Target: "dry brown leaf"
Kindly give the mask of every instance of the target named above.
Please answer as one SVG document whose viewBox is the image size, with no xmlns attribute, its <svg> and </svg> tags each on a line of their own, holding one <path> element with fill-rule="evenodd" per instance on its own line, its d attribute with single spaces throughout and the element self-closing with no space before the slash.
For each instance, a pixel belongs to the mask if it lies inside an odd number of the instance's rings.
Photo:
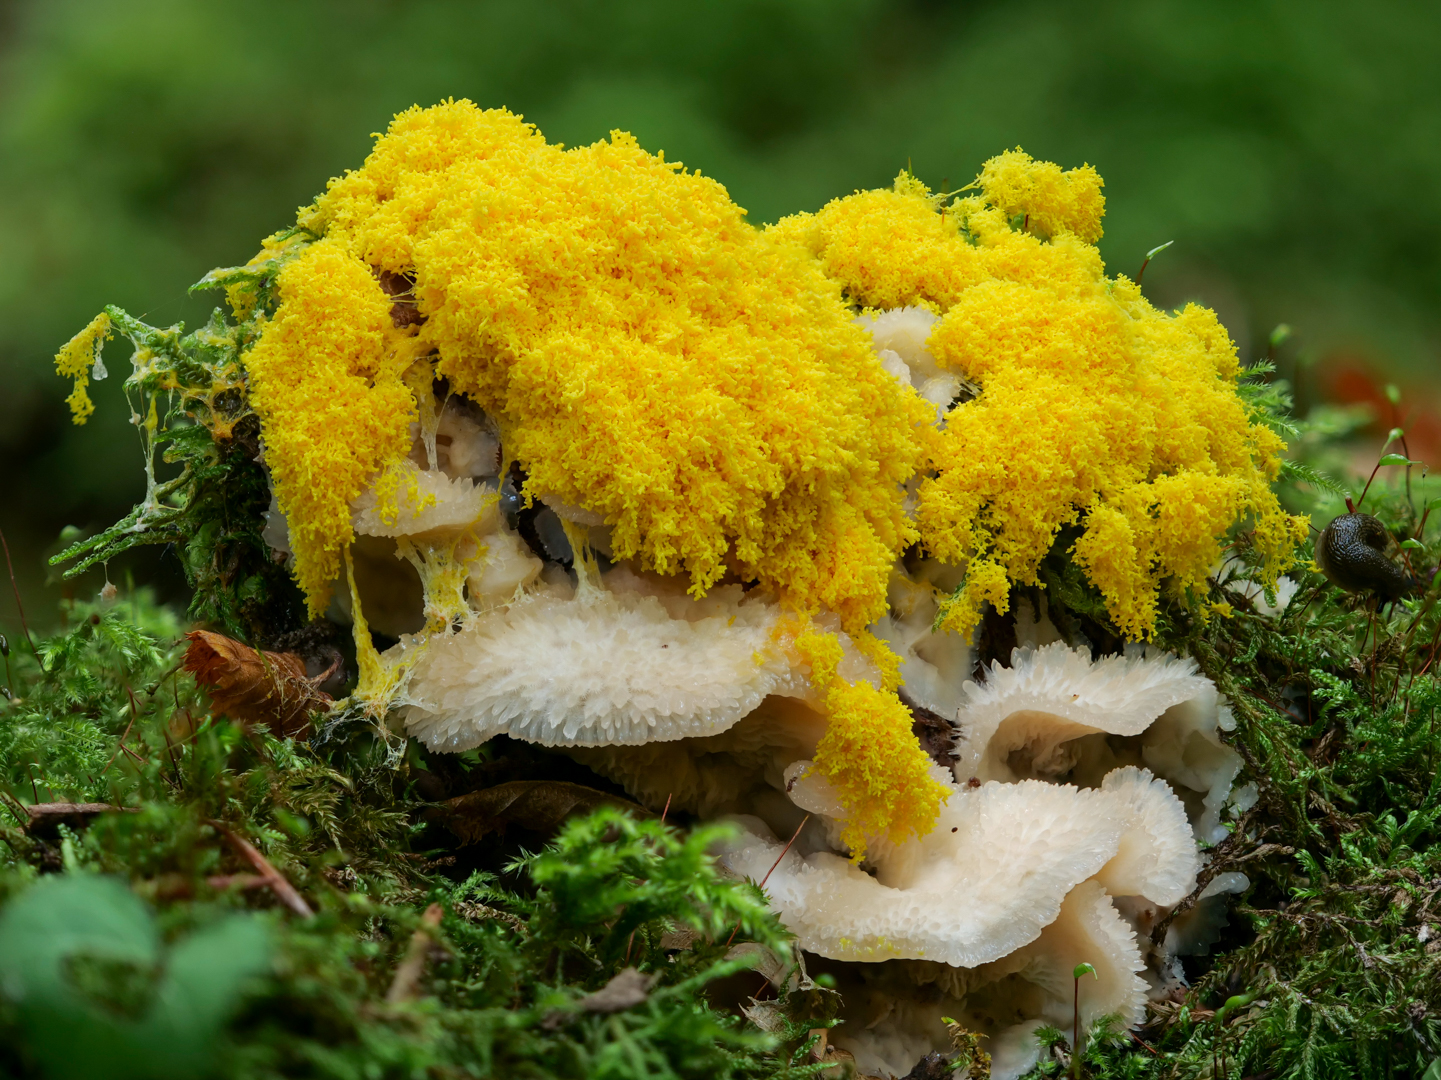
<svg viewBox="0 0 1441 1080">
<path fill-rule="evenodd" d="M 601 989 L 582 998 L 579 1004 L 586 1012 L 609 1013 L 619 1012 L 645 1002 L 650 988 L 659 975 L 646 976 L 633 967 L 627 967 L 616 975 Z"/>
<path fill-rule="evenodd" d="M 468 793 L 440 804 L 442 820 L 464 844 L 474 843 L 493 832 L 502 832 L 511 824 L 548 835 L 557 831 L 571 815 L 590 812 L 603 806 L 613 806 L 642 817 L 649 816 L 645 809 L 627 800 L 578 784 L 561 781 L 536 780 L 510 782 Z"/>
<path fill-rule="evenodd" d="M 308 731 L 311 712 L 329 710 L 334 699 L 315 688 L 319 680 L 307 678 L 303 659 L 292 653 L 261 652 L 229 637 L 206 631 L 194 631 L 186 635 L 190 641 L 183 667 L 194 674 L 198 682 L 208 688 L 215 711 L 242 723 L 266 725 L 279 734 L 299 737 Z"/>
</svg>

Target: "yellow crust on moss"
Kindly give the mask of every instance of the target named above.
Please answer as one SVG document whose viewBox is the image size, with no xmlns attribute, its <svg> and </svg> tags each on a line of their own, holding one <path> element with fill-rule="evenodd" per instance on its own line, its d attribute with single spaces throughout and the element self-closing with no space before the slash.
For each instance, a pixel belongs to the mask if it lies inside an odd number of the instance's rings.
<svg viewBox="0 0 1441 1080">
<path fill-rule="evenodd" d="M 56 374 L 73 380 L 73 391 L 66 401 L 71 410 L 73 423 L 83 426 L 94 411 L 94 406 L 88 394 L 89 375 L 106 340 L 113 336 L 110 316 L 102 312 L 60 349 L 55 358 Z"/>
</svg>

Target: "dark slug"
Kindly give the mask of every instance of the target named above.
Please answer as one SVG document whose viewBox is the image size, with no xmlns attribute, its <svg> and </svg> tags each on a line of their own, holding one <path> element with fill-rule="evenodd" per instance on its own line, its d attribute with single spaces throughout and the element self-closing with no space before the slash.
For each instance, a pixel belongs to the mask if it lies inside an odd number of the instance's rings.
<svg viewBox="0 0 1441 1080">
<path fill-rule="evenodd" d="M 1332 583 L 1349 592 L 1374 591 L 1383 602 L 1395 601 L 1413 589 L 1415 582 L 1402 566 L 1386 556 L 1385 552 L 1392 539 L 1383 524 L 1371 515 L 1355 512 L 1338 516 L 1322 531 L 1315 545 L 1315 561 Z"/>
</svg>

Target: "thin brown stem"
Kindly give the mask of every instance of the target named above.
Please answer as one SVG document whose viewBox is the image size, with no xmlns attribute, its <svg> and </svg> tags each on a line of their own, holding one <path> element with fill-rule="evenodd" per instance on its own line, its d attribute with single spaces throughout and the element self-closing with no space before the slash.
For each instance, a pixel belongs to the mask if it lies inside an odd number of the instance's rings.
<svg viewBox="0 0 1441 1080">
<path fill-rule="evenodd" d="M 811 817 L 811 813 L 807 813 L 777 858 L 758 885 L 763 890 L 768 879 L 788 852 Z M 739 918 L 726 943 L 726 947 L 730 946 L 740 927 L 741 922 Z"/>
<path fill-rule="evenodd" d="M 263 876 L 278 899 L 293 912 L 303 917 L 311 917 L 314 913 L 306 901 L 281 873 L 250 843 L 232 831 L 229 827 L 218 821 L 208 820 L 208 824 L 222 834 L 259 873 Z"/>
<path fill-rule="evenodd" d="M 138 718 L 138 712 L 134 695 L 130 688 L 126 686 L 131 712 L 131 718 L 120 738 L 116 749 L 102 771 L 102 776 L 111 767 L 121 751 L 126 749 L 125 741 Z"/>
<path fill-rule="evenodd" d="M 5 558 L 20 621 L 25 637 L 33 653 L 38 654 L 29 630 L 14 571 L 9 548 L 2 529 L 0 529 L 0 547 L 3 547 Z"/>
<path fill-rule="evenodd" d="M 424 974 L 428 956 L 443 916 L 443 910 L 440 904 L 432 902 L 421 916 L 420 927 L 412 933 L 404 958 L 398 966 L 385 998 L 386 1004 L 395 1005 L 414 1000 L 419 994 L 419 983 Z"/>
</svg>

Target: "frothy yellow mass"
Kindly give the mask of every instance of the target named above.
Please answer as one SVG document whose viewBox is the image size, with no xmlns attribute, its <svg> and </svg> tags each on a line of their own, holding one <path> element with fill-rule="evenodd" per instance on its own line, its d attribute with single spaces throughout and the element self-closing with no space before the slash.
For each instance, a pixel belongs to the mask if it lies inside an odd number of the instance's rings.
<svg viewBox="0 0 1441 1080">
<path fill-rule="evenodd" d="M 596 511 L 613 527 L 614 552 L 663 573 L 687 573 L 699 594 L 729 572 L 772 588 L 803 610 L 825 604 L 857 630 L 884 613 L 885 585 L 894 554 L 914 538 L 897 490 L 920 463 L 913 429 L 927 420 L 923 406 L 883 371 L 840 293 L 803 249 L 752 228 L 719 184 L 642 151 L 628 134 L 566 152 L 516 117 L 461 102 L 401 114 L 362 169 L 339 179 L 301 220 L 350 265 L 345 278 L 363 313 L 341 347 L 345 365 L 393 371 L 414 356 L 435 353 L 435 370 L 499 421 L 506 453 L 529 471 L 529 489 Z M 295 372 L 316 361 L 304 338 L 340 331 L 312 297 L 338 287 L 339 268 L 301 258 L 286 268 L 276 324 L 295 336 L 266 355 L 293 355 Z M 366 452 L 370 471 L 396 444 L 410 405 L 399 392 L 362 404 L 347 399 L 330 406 L 328 429 Z M 325 523 L 294 546 L 303 582 L 316 595 L 305 566 L 329 561 L 346 541 L 345 506 L 365 482 L 364 468 L 333 471 L 323 492 Z M 382 291 L 359 281 L 373 270 L 412 274 L 424 324 L 396 362 L 387 359 L 397 346 L 378 323 Z M 256 370 L 257 410 L 273 427 L 288 428 L 331 390 L 311 380 Z M 287 513 L 299 490 L 280 477 L 280 500 Z"/>
<path fill-rule="evenodd" d="M 615 555 L 664 574 L 684 574 L 698 596 L 724 577 L 764 585 L 802 617 L 827 610 L 893 673 L 864 627 L 886 613 L 886 585 L 897 556 L 911 543 L 966 569 L 966 582 L 945 611 L 950 627 L 969 634 L 985 600 L 1005 611 L 1011 583 L 1031 583 L 1062 525 L 1083 525 L 1073 553 L 1127 635 L 1149 635 L 1163 581 L 1179 592 L 1201 583 L 1227 529 L 1248 514 L 1272 575 L 1285 567 L 1297 529 L 1269 491 L 1281 443 L 1242 406 L 1235 349 L 1210 311 L 1157 312 L 1126 278 L 1107 279 L 1095 247 L 1104 203 L 1094 170 L 1063 171 L 1014 151 L 987 164 L 974 195 L 948 202 L 904 175 L 893 190 L 862 192 L 764 230 L 750 226 L 720 184 L 643 151 L 628 134 L 565 151 L 511 114 L 454 102 L 398 115 L 363 167 L 339 179 L 300 217 L 301 238 L 274 242 L 260 258 L 278 259 L 280 303 L 246 361 L 278 497 L 291 525 L 296 572 L 314 610 L 322 609 L 351 535 L 349 501 L 407 449 L 418 387 L 433 369 L 498 423 L 506 456 L 528 470 L 528 490 L 603 515 Z M 817 632 L 800 639 L 832 721 L 816 759 L 853 811 L 852 837 L 927 831 L 941 796 L 889 677 L 880 688 L 835 676 L 839 645 Z M 927 345 L 938 362 L 981 390 L 936 422 L 935 408 L 884 369 L 855 309 L 926 305 L 942 317 Z M 424 324 L 394 327 L 380 274 L 409 277 Z M 904 484 L 921 473 L 914 519 L 906 513 Z"/>
<path fill-rule="evenodd" d="M 1151 635 L 1162 582 L 1180 597 L 1201 586 L 1229 527 L 1248 517 L 1270 581 L 1288 567 L 1293 545 L 1306 535 L 1305 519 L 1284 514 L 1268 484 L 1276 477 L 1283 443 L 1271 429 L 1249 417 L 1235 387 L 1240 369 L 1235 348 L 1213 312 L 1193 304 L 1172 315 L 1156 310 L 1126 277 L 1108 278 L 1092 240 L 1100 236 L 1100 180 L 1089 168 L 1066 173 L 1014 151 L 988 163 L 977 182 L 981 193 L 943 205 L 915 180 L 902 175 L 893 191 L 863 192 L 780 224 L 778 230 L 804 240 L 856 301 L 876 308 L 924 304 L 942 316 L 926 343 L 938 362 L 980 388 L 979 395 L 952 408 L 918 494 L 917 523 L 929 553 L 967 569 L 966 583 L 946 609 L 946 625 L 969 635 L 985 601 L 1005 611 L 1011 584 L 1036 584 L 1038 566 L 1064 525 L 1082 524 L 1073 556 L 1103 595 L 1115 624 L 1132 639 Z"/>
</svg>

